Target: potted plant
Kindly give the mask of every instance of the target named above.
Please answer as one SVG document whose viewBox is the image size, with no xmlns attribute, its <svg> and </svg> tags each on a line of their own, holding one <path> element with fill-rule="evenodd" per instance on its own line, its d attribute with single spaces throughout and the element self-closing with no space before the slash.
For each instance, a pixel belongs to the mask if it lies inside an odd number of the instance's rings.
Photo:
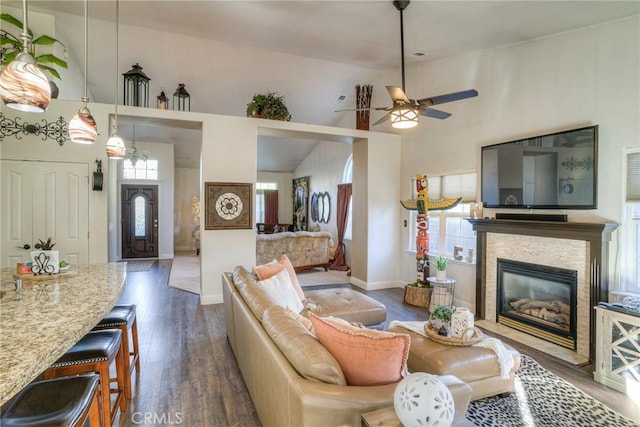
<svg viewBox="0 0 640 427">
<path fill-rule="evenodd" d="M 453 313 L 453 309 L 449 306 L 443 305 L 438 305 L 430 314 L 429 320 L 433 328 L 440 332 L 444 327 L 445 335 L 447 334 L 450 326 L 451 317 Z"/>
<path fill-rule="evenodd" d="M 55 274 L 59 273 L 60 264 L 59 257 L 59 251 L 51 249 L 57 244 L 55 243 L 50 236 L 46 241 L 41 240 L 36 244 L 34 245 L 36 250 L 31 252 L 32 262 L 32 272 L 34 275 L 45 274 Z"/>
<path fill-rule="evenodd" d="M 404 298 L 404 302 L 410 305 L 421 307 L 428 307 L 430 303 L 431 296 L 433 287 L 427 283 L 415 282 L 409 283 L 405 286 Z"/>
<path fill-rule="evenodd" d="M 60 80 L 61 78 L 59 73 L 55 66 L 67 69 L 67 62 L 51 53 L 43 53 L 36 56 L 36 46 L 51 46 L 58 43 L 65 48 L 64 44 L 57 39 L 47 35 L 43 35 L 34 38 L 28 47 L 28 52 L 36 61 L 38 67 L 44 72 Z M 22 39 L 11 34 L 5 30 L 0 30 L 0 65 L 4 66 L 15 59 L 17 55 L 23 51 L 24 44 Z M 7 13 L 1 13 L 0 19 L 18 28 L 22 34 L 23 23 L 12 15 Z M 50 82 L 53 97 L 57 97 L 57 87 L 54 82 Z M 33 36 L 32 30 L 28 29 L 28 33 Z"/>
<path fill-rule="evenodd" d="M 435 258 L 436 276 L 436 280 L 439 281 L 445 281 L 447 276 L 446 275 L 446 270 L 450 259 L 441 255 L 440 255 Z"/>
<path fill-rule="evenodd" d="M 284 96 L 280 96 L 272 92 L 268 92 L 265 94 L 254 94 L 252 100 L 247 104 L 246 113 L 246 117 L 257 118 L 261 118 L 285 121 L 290 121 L 291 116 L 284 102 Z"/>
</svg>

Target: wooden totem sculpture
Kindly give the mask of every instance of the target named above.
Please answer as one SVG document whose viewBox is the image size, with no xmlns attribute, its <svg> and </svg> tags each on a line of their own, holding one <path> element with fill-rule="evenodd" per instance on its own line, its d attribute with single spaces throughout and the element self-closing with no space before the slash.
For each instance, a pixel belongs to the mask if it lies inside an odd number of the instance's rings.
<svg viewBox="0 0 640 427">
<path fill-rule="evenodd" d="M 445 198 L 437 200 L 432 200 L 428 198 L 428 174 L 416 174 L 416 184 L 417 196 L 415 200 L 401 201 L 402 206 L 409 210 L 417 210 L 416 254 L 417 282 L 421 284 L 426 284 L 428 275 L 429 267 L 428 253 L 429 249 L 429 210 L 444 210 L 449 209 L 457 205 L 462 201 L 462 197 L 458 198 Z"/>
</svg>

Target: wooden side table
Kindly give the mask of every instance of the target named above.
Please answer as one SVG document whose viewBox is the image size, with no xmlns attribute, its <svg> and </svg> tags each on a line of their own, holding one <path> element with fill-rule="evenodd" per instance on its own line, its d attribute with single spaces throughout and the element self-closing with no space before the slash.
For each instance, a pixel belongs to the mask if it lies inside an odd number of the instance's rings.
<svg viewBox="0 0 640 427">
<path fill-rule="evenodd" d="M 382 409 L 361 414 L 362 427 L 403 427 L 396 415 L 393 407 L 389 407 Z M 454 419 L 451 427 L 474 427 L 474 424 L 469 421 L 459 412 L 455 412 Z"/>
</svg>

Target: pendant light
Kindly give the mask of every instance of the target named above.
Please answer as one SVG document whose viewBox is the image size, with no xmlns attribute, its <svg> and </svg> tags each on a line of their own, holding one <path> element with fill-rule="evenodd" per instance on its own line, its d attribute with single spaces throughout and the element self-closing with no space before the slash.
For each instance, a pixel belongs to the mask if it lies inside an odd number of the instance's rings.
<svg viewBox="0 0 640 427">
<path fill-rule="evenodd" d="M 0 96 L 7 106 L 13 109 L 28 112 L 44 112 L 48 107 L 51 96 L 51 91 L 48 80 L 42 71 L 37 67 L 35 59 L 28 53 L 32 38 L 28 31 L 27 0 L 23 0 L 23 31 L 21 37 L 23 41 L 23 51 L 11 62 L 5 66 L 0 74 Z"/>
<path fill-rule="evenodd" d="M 70 121 L 68 134 L 71 141 L 83 144 L 91 144 L 95 143 L 97 136 L 97 125 L 87 106 L 89 99 L 87 95 L 88 43 L 88 0 L 85 0 L 85 29 L 84 27 L 85 37 L 84 66 L 84 94 L 82 98 L 83 105 Z"/>
<path fill-rule="evenodd" d="M 126 147 L 122 139 L 118 134 L 118 70 L 119 38 L 119 0 L 116 0 L 116 44 L 115 77 L 115 89 L 114 104 L 115 110 L 113 126 L 113 131 L 106 145 L 106 150 L 108 158 L 113 159 L 123 159 L 126 154 Z"/>
</svg>

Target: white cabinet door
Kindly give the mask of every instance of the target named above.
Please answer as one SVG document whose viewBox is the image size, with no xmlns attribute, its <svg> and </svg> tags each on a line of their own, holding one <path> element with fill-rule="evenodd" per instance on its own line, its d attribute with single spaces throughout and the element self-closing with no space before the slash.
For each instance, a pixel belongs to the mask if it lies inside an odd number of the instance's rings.
<svg viewBox="0 0 640 427">
<path fill-rule="evenodd" d="M 60 251 L 60 259 L 75 265 L 88 264 L 89 254 L 88 229 L 88 218 L 89 174 L 87 165 L 71 163 L 3 160 L 0 162 L 1 178 L 0 213 L 1 217 L 0 238 L 2 252 L 0 257 L 1 267 L 14 267 L 16 263 L 31 261 L 30 253 L 39 239 L 46 241 L 50 236 L 56 243 L 55 249 Z M 27 244 L 30 249 L 24 249 Z"/>
</svg>

